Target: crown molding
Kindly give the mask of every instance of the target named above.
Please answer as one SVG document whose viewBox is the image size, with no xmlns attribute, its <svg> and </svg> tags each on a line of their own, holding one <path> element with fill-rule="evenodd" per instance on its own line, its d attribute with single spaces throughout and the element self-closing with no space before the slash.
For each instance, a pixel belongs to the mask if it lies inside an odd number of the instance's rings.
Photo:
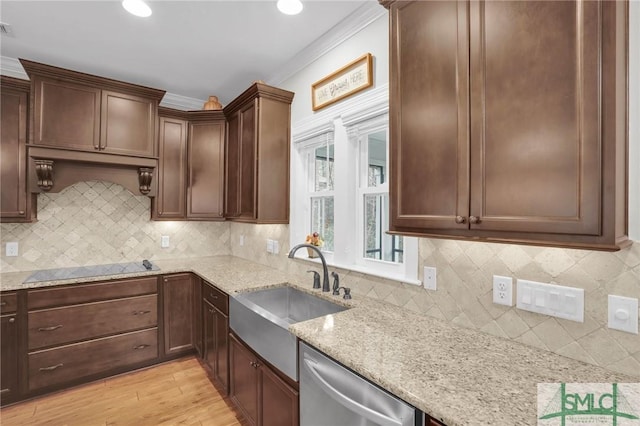
<svg viewBox="0 0 640 426">
<path fill-rule="evenodd" d="M 381 17 L 387 15 L 388 11 L 376 1 L 368 1 L 320 37 L 311 43 L 297 54 L 288 62 L 266 80 L 271 85 L 278 86 L 295 74 L 362 30 Z"/>
<path fill-rule="evenodd" d="M 206 100 L 202 100 L 194 98 L 188 97 L 183 96 L 171 93 L 166 93 L 160 102 L 160 106 L 184 111 L 201 110 Z"/>
<path fill-rule="evenodd" d="M 160 102 L 160 106 L 186 111 L 195 110 L 200 110 L 206 101 L 194 98 L 187 97 L 167 92 Z M 30 80 L 22 65 L 18 59 L 5 56 L 0 56 L 0 75 L 8 76 L 25 80 Z"/>
<path fill-rule="evenodd" d="M 0 74 L 3 75 L 26 80 L 30 80 L 22 65 L 17 58 L 13 58 L 5 56 L 0 56 Z"/>
</svg>

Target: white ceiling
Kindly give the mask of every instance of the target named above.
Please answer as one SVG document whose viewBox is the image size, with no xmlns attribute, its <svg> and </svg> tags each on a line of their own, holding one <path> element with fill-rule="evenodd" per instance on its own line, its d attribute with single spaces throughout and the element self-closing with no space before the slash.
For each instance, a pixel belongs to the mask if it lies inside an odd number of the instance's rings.
<svg viewBox="0 0 640 426">
<path fill-rule="evenodd" d="M 203 100 L 215 94 L 225 105 L 257 79 L 269 82 L 313 42 L 329 35 L 332 28 L 349 20 L 366 8 L 371 8 L 373 0 L 303 0 L 305 10 L 297 16 L 282 15 L 277 9 L 275 1 L 148 1 L 154 13 L 148 18 L 138 18 L 127 13 L 118 1 L 21 1 L 1 0 L 0 5 L 0 20 L 11 25 L 13 36 L 2 36 L 0 50 L 3 59 L 21 58 L 165 90 L 172 94 Z"/>
</svg>

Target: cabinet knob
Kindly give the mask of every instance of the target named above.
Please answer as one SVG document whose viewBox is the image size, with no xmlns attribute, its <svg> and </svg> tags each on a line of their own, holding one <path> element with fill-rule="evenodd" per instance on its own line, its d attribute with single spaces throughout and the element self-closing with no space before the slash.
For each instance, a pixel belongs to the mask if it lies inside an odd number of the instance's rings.
<svg viewBox="0 0 640 426">
<path fill-rule="evenodd" d="M 168 279 L 166 278 L 164 278 L 164 282 L 167 283 L 168 281 Z"/>
<path fill-rule="evenodd" d="M 10 323 L 14 323 L 15 322 L 15 318 L 11 318 L 7 321 Z"/>
<path fill-rule="evenodd" d="M 455 221 L 458 224 L 462 224 L 466 222 L 466 218 L 462 216 L 456 216 Z"/>
<path fill-rule="evenodd" d="M 218 299 L 218 296 L 213 293 L 210 293 L 210 297 L 213 299 Z"/>
<path fill-rule="evenodd" d="M 472 224 L 476 224 L 480 223 L 480 218 L 475 216 L 470 216 L 469 218 L 469 222 Z"/>
<path fill-rule="evenodd" d="M 215 311 L 211 308 L 208 309 L 209 313 L 213 314 L 214 312 Z"/>
<path fill-rule="evenodd" d="M 7 304 L 7 302 L 5 301 L 1 301 L 0 304 L 0 306 L 6 306 Z"/>
<path fill-rule="evenodd" d="M 20 211 L 18 212 L 20 215 L 24 215 L 25 213 L 25 211 Z"/>
</svg>

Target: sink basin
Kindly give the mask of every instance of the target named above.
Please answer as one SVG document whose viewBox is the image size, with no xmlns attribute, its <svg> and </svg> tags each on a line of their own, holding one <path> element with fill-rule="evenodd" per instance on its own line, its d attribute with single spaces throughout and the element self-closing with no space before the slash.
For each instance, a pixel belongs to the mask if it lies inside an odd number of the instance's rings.
<svg viewBox="0 0 640 426">
<path fill-rule="evenodd" d="M 279 287 L 241 294 L 229 298 L 229 314 L 230 328 L 246 343 L 256 352 L 288 376 L 294 380 L 298 381 L 297 364 L 297 346 L 296 337 L 288 331 L 288 326 L 295 323 L 343 311 L 348 308 L 290 287 Z"/>
</svg>

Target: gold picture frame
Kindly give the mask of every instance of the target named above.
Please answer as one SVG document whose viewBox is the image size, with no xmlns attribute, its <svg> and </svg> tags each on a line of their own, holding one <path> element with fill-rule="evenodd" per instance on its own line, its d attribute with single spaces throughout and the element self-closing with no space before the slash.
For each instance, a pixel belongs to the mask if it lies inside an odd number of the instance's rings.
<svg viewBox="0 0 640 426">
<path fill-rule="evenodd" d="M 313 111 L 316 111 L 372 86 L 373 84 L 373 77 L 372 56 L 369 52 L 322 79 L 311 85 L 312 105 Z"/>
</svg>

